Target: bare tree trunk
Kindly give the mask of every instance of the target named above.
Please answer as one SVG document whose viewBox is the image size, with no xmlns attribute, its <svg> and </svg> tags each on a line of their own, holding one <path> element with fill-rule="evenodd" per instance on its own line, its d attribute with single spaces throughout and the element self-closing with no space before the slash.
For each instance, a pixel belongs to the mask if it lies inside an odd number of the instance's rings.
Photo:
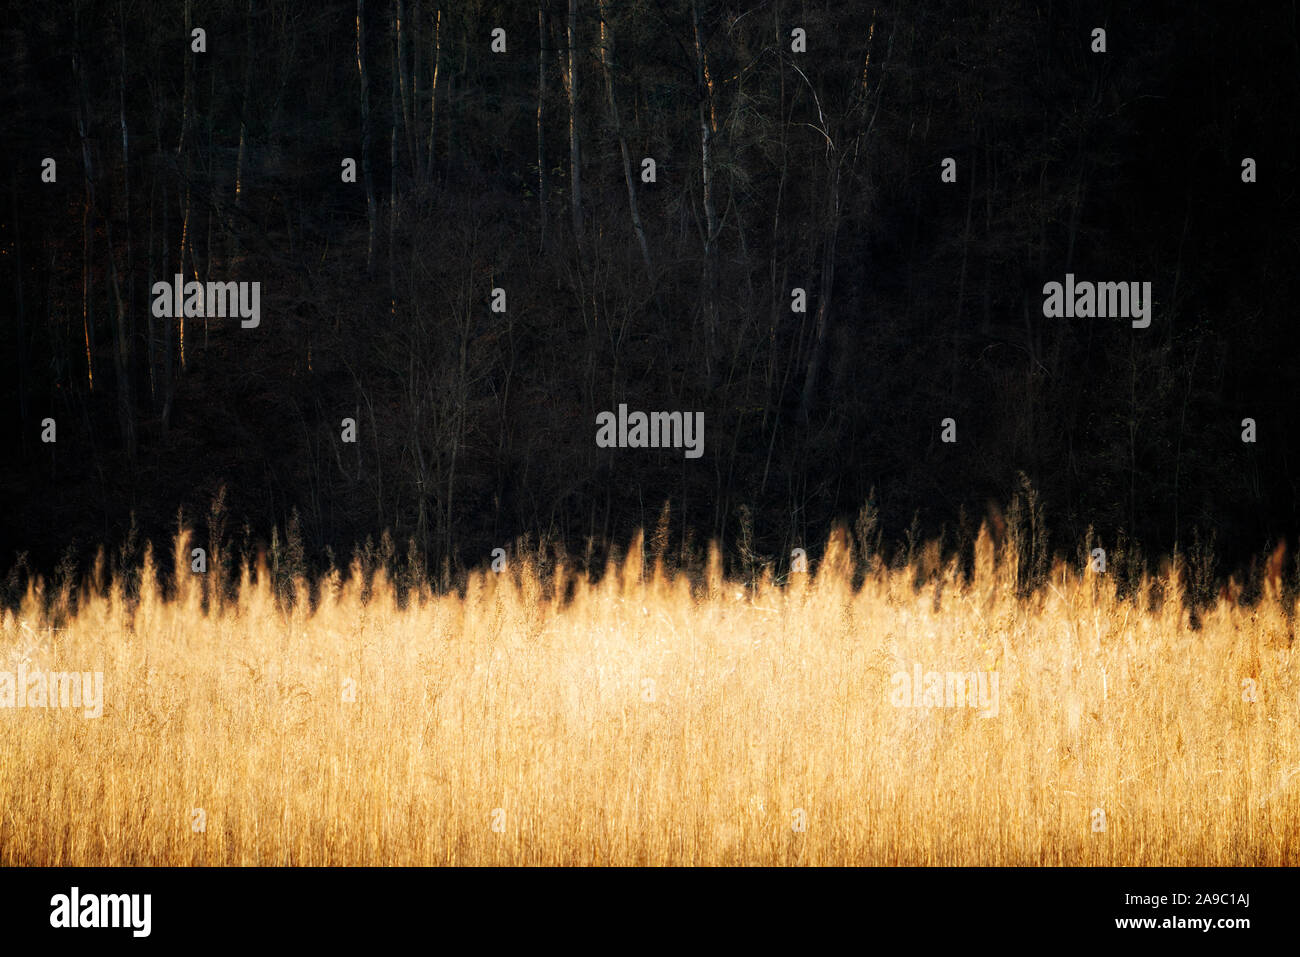
<svg viewBox="0 0 1300 957">
<path fill-rule="evenodd" d="M 426 178 L 431 180 L 435 163 L 435 141 L 437 110 L 437 100 L 441 54 L 441 10 L 439 8 L 436 12 L 434 45 L 434 62 L 432 74 L 432 86 L 430 94 L 430 120 L 426 156 Z"/>
<path fill-rule="evenodd" d="M 136 429 L 132 380 L 134 330 L 133 325 L 133 289 L 134 267 L 129 136 L 125 105 L 126 67 L 125 9 L 121 7 L 123 26 L 119 50 L 119 120 L 122 149 L 124 212 L 126 228 L 126 257 L 125 298 L 119 285 L 113 247 L 110 242 L 109 254 L 118 316 L 118 340 L 117 344 L 119 388 L 118 402 L 129 462 L 134 462 L 137 450 Z M 108 235 L 112 236 L 110 223 Z"/>
<path fill-rule="evenodd" d="M 833 289 L 838 228 L 840 217 L 840 182 L 842 169 L 838 152 L 832 150 L 829 157 L 833 167 L 827 172 L 830 180 L 823 251 L 823 258 L 814 336 L 801 397 L 801 416 L 804 422 L 808 420 L 824 354 Z"/>
<path fill-rule="evenodd" d="M 132 219 L 129 137 L 125 105 L 126 67 L 126 31 L 125 8 L 121 5 L 122 32 L 120 40 L 119 83 L 119 116 L 122 147 L 124 202 L 124 213 L 126 225 L 126 308 L 128 359 L 130 359 L 130 344 L 134 341 L 133 318 L 134 292 L 134 263 Z"/>
<path fill-rule="evenodd" d="M 452 149 L 454 140 L 453 133 L 456 114 L 455 109 L 445 109 L 442 114 L 443 126 L 442 137 L 447 145 L 448 164 L 443 168 L 444 178 L 451 173 L 451 165 Z M 443 83 L 445 88 L 443 98 L 444 102 L 449 104 L 454 103 L 456 94 L 458 74 L 453 63 L 449 62 L 449 69 Z M 463 78 L 468 56 L 468 36 L 463 33 L 462 42 L 465 48 L 465 58 L 462 62 L 462 67 L 459 75 Z M 454 52 L 454 43 L 450 44 Z"/>
<path fill-rule="evenodd" d="M 583 234 L 580 140 L 578 131 L 576 66 L 577 0 L 569 0 L 567 29 L 568 55 L 567 88 L 569 103 L 570 160 L 571 172 L 571 206 L 575 239 L 581 251 Z"/>
<path fill-rule="evenodd" d="M 15 254 L 14 289 L 17 325 L 17 359 L 18 393 L 20 409 L 20 419 L 23 423 L 27 422 L 29 402 L 26 385 L 27 360 L 25 330 L 25 310 L 23 294 L 23 276 L 22 249 L 18 206 L 17 179 L 11 177 L 11 207 L 13 216 L 14 238 L 13 246 Z"/>
<path fill-rule="evenodd" d="M 111 216 L 106 215 L 104 219 L 106 234 L 108 269 L 115 304 L 112 351 L 116 389 L 116 403 L 122 440 L 129 461 L 134 462 L 136 455 L 136 437 L 129 371 L 129 340 L 126 330 L 126 308 L 122 298 L 120 281 L 116 263 Z M 91 151 L 89 96 L 86 77 L 81 67 L 79 22 L 75 39 L 74 71 L 78 97 L 78 131 L 81 144 L 86 190 L 86 224 L 93 232 L 93 219 L 97 205 L 95 183 L 96 173 Z M 83 294 L 88 293 L 90 264 L 88 258 L 84 265 Z"/>
<path fill-rule="evenodd" d="M 368 221 L 367 276 L 373 279 L 377 228 L 377 211 L 371 164 L 372 120 L 370 104 L 370 84 L 366 60 L 365 0 L 357 0 L 357 52 L 361 91 L 362 149 L 363 176 L 366 193 Z"/>
<path fill-rule="evenodd" d="M 404 59 L 401 49 L 401 16 L 402 0 L 396 0 L 393 9 L 393 39 L 394 43 L 390 105 L 392 125 L 390 137 L 390 183 L 388 259 L 390 302 L 390 316 L 395 317 L 396 290 L 395 285 L 395 229 L 398 216 L 398 197 L 397 184 L 398 128 L 402 119 L 399 107 L 399 88 L 401 84 L 401 63 Z"/>
<path fill-rule="evenodd" d="M 178 272 L 183 277 L 185 273 L 185 254 L 189 239 L 189 229 L 191 205 L 191 161 L 189 154 L 185 152 L 185 195 L 182 211 L 182 232 L 178 254 Z M 182 155 L 191 119 L 193 75 L 193 55 L 187 52 L 184 67 L 184 86 L 181 129 L 177 150 L 178 156 Z M 185 342 L 185 318 L 183 312 L 176 317 L 178 353 L 180 369 L 184 370 L 186 365 Z M 190 39 L 192 28 L 192 0 L 186 0 L 185 11 L 185 25 L 186 39 Z M 168 394 L 168 411 L 172 396 Z"/>
<path fill-rule="evenodd" d="M 95 350 L 92 288 L 91 283 L 92 270 L 91 259 L 93 232 L 93 215 L 94 195 L 85 110 L 83 79 L 80 64 L 80 4 L 74 10 L 74 80 L 77 87 L 78 129 L 82 150 L 84 182 L 83 227 L 82 301 L 83 313 L 83 331 L 86 353 L 88 390 L 94 392 L 94 371 L 93 354 Z"/>
<path fill-rule="evenodd" d="M 214 215 L 219 221 L 223 215 L 220 190 L 215 181 L 210 184 L 207 194 L 206 224 L 207 226 L 204 247 L 206 258 L 201 282 L 212 277 L 214 254 L 212 235 Z M 215 89 L 216 71 L 210 71 L 210 84 L 207 117 L 206 143 L 211 144 L 215 142 L 214 131 L 214 112 L 211 105 L 216 102 Z M 207 350 L 209 343 L 210 320 L 205 311 L 203 318 L 203 350 Z M 192 261 L 194 265 L 196 281 L 200 279 L 197 267 L 199 260 L 191 245 Z"/>
<path fill-rule="evenodd" d="M 94 392 L 94 366 L 93 355 L 95 348 L 93 305 L 90 282 L 92 233 L 91 214 L 91 188 L 88 177 L 85 185 L 86 193 L 83 206 L 83 252 L 82 285 L 83 335 L 86 356 L 87 384 L 89 391 Z"/>
<path fill-rule="evenodd" d="M 413 164 L 414 178 L 417 183 L 423 183 L 425 168 L 423 153 L 424 142 L 421 136 L 420 99 L 422 55 L 422 0 L 415 0 L 413 20 L 413 34 L 411 42 L 413 53 L 413 61 L 410 90 L 411 104 L 409 122 L 409 135 L 413 148 Z"/>
<path fill-rule="evenodd" d="M 966 175 L 970 184 L 962 246 L 962 255 L 959 273 L 957 299 L 954 310 L 951 345 L 952 355 L 952 365 L 950 379 L 950 397 L 955 398 L 959 390 L 961 326 L 963 314 L 968 271 L 968 256 L 971 243 L 971 234 L 975 193 L 974 185 L 975 161 L 972 160 L 970 173 Z"/>
<path fill-rule="evenodd" d="M 706 298 L 706 327 L 708 342 L 706 369 L 710 369 L 716 331 L 718 311 L 718 289 L 717 244 L 719 229 L 717 218 L 713 171 L 713 140 L 716 133 L 716 120 L 713 104 L 713 88 L 701 31 L 698 2 L 692 1 L 692 18 L 696 59 L 696 73 L 702 165 L 702 185 L 706 232 L 704 244 Z"/>
<path fill-rule="evenodd" d="M 240 127 L 235 176 L 235 187 L 234 208 L 237 220 L 242 207 L 243 193 L 242 184 L 247 145 L 247 119 L 251 94 L 251 83 L 254 54 L 254 30 L 255 0 L 248 0 L 245 72 L 241 104 Z M 240 255 L 239 230 L 241 224 L 237 221 L 230 233 L 231 239 L 230 257 L 235 259 Z"/>
<path fill-rule="evenodd" d="M 161 368 L 163 372 L 163 401 L 160 415 L 162 436 L 166 437 L 168 432 L 174 385 L 174 370 L 173 366 L 174 350 L 171 323 L 164 323 L 162 327 L 163 331 L 163 359 Z M 161 259 L 163 276 L 170 276 L 170 224 L 168 192 L 164 182 L 162 199 L 163 221 L 161 233 L 162 237 L 162 252 Z"/>
<path fill-rule="evenodd" d="M 606 88 L 612 126 L 620 147 L 624 174 L 629 200 L 631 220 L 642 254 L 648 278 L 653 285 L 654 272 L 647 241 L 640 216 L 634 179 L 626 139 L 622 127 L 616 99 L 611 61 L 614 39 L 607 18 L 607 0 L 599 0 L 601 43 L 601 61 L 606 83 Z"/>
<path fill-rule="evenodd" d="M 868 122 L 866 109 L 872 101 L 868 94 L 868 72 L 875 25 L 873 20 L 868 33 L 861 94 L 844 114 L 844 129 L 857 125 L 857 133 L 846 145 L 838 146 L 829 134 L 830 125 L 822 110 L 812 85 L 808 84 L 814 98 L 827 142 L 827 204 L 823 228 L 822 265 L 816 323 L 802 391 L 800 414 L 804 423 L 808 421 L 828 340 L 837 251 L 838 232 L 841 221 L 841 192 L 846 170 L 850 181 L 854 175 L 864 139 L 868 139 L 880 107 L 879 93 L 874 97 L 875 110 Z M 887 68 L 893 37 L 892 30 L 885 59 Z M 808 78 L 799 71 L 806 83 Z"/>
<path fill-rule="evenodd" d="M 156 324 L 152 308 L 146 308 L 145 313 L 147 328 L 146 359 L 149 379 L 150 401 L 150 409 L 157 409 L 158 387 L 156 368 Z M 155 199 L 157 186 L 156 175 L 150 178 L 149 228 L 146 252 L 146 289 L 152 290 L 155 276 L 155 222 Z"/>
<path fill-rule="evenodd" d="M 788 270 L 788 263 L 778 276 L 778 258 L 781 210 L 789 164 L 789 154 L 787 136 L 788 125 L 782 122 L 779 126 L 781 139 L 780 146 L 781 164 L 773 212 L 770 246 L 771 252 L 769 279 L 772 303 L 768 336 L 769 352 L 765 382 L 765 401 L 762 428 L 766 430 L 771 408 L 777 398 L 772 389 L 777 367 L 776 333 L 785 304 L 789 301 L 786 297 Z M 785 63 L 783 58 L 778 58 L 777 65 L 779 83 L 778 116 L 784 118 L 786 114 Z M 765 491 L 776 429 L 774 424 L 762 481 L 760 488 Z M 780 11 L 779 4 L 773 6 L 774 27 L 780 32 Z"/>
<path fill-rule="evenodd" d="M 178 156 L 183 152 L 188 126 L 188 119 L 192 102 L 193 60 L 192 54 L 187 50 L 185 54 L 185 59 L 183 71 L 182 126 L 176 152 Z M 184 21 L 185 43 L 190 44 L 192 33 L 192 0 L 186 0 L 184 11 Z"/>
<path fill-rule="evenodd" d="M 546 53 L 547 39 L 546 22 L 547 4 L 546 0 L 539 0 L 538 11 L 538 38 L 539 42 L 537 104 L 537 136 L 538 192 L 540 235 L 540 246 L 543 251 L 547 248 L 547 170 L 544 125 L 544 109 L 546 86 Z"/>
<path fill-rule="evenodd" d="M 186 167 L 186 182 L 182 221 L 182 232 L 178 254 L 178 272 L 183 278 L 185 274 L 185 255 L 189 242 L 189 227 L 191 208 L 191 191 L 189 183 L 190 169 L 190 164 L 187 158 Z M 183 309 L 177 317 L 179 365 L 183 372 L 186 367 L 185 338 L 186 325 Z"/>
<path fill-rule="evenodd" d="M 404 126 L 407 152 L 414 176 L 418 165 L 412 133 L 412 82 L 406 50 L 406 44 L 403 38 L 403 24 L 405 20 L 405 0 L 396 0 L 396 21 L 395 25 L 396 37 L 395 41 L 397 46 L 395 68 L 400 83 L 401 111 Z"/>
</svg>

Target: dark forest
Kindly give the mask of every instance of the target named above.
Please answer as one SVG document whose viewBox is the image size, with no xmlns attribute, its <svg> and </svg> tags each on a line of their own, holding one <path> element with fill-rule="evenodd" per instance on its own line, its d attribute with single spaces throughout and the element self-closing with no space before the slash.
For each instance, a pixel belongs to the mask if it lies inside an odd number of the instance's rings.
<svg viewBox="0 0 1300 957">
<path fill-rule="evenodd" d="M 393 554 L 437 578 L 489 562 L 493 549 L 543 542 L 593 564 L 642 527 L 688 565 L 716 538 L 733 567 L 788 566 L 792 548 L 817 550 L 840 521 L 862 549 L 898 554 L 934 537 L 961 553 L 989 515 L 1030 528 L 1031 570 L 1099 543 L 1130 568 L 1199 550 L 1204 576 L 1224 576 L 1299 532 L 1296 351 L 1298 33 L 1295 3 L 843 2 L 325 0 L 92 0 L 7 5 L 2 37 L 0 262 L 0 567 L 86 567 L 100 545 L 122 556 L 172 536 L 180 514 L 228 552 L 274 543 L 309 569 L 344 563 L 357 550 Z M 620 409 L 703 414 L 703 449 L 601 447 L 596 417 Z M 1045 283 L 1151 283 L 1150 319 L 1045 316 Z M 158 315 L 157 283 L 259 283 L 258 318 Z"/>
</svg>

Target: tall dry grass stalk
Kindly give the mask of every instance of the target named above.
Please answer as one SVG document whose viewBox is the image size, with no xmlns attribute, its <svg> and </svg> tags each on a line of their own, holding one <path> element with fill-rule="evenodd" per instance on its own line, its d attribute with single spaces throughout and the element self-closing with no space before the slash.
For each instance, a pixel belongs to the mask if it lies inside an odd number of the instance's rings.
<svg viewBox="0 0 1300 957">
<path fill-rule="evenodd" d="M 1300 684 L 1279 597 L 1248 610 L 1224 603 L 1201 612 L 1201 629 L 1191 629 L 1175 581 L 1147 578 L 1133 600 L 1119 600 L 1107 578 L 1052 569 L 1047 586 L 1017 599 L 1012 561 L 996 561 L 989 534 L 981 533 L 969 584 L 948 563 L 917 590 L 917 570 L 875 566 L 858 592 L 844 536 L 834 536 L 819 567 L 778 586 L 761 574 L 751 590 L 725 580 L 716 552 L 696 586 L 642 559 L 642 541 L 596 585 L 565 574 L 546 584 L 529 563 L 470 577 L 464 595 L 415 593 L 403 609 L 381 570 L 365 603 L 360 571 L 324 582 L 314 608 L 302 582 L 292 607 L 275 599 L 266 568 L 243 570 L 235 601 L 204 603 L 197 577 L 184 573 L 165 599 L 149 556 L 133 601 L 115 584 L 85 587 L 73 615 L 34 581 L 18 613 L 4 615 L 0 666 L 105 672 L 104 716 L 94 720 L 73 709 L 0 709 L 0 863 L 68 865 L 609 864 L 1226 865 L 1295 863 L 1300 849 Z M 998 714 L 981 719 L 973 708 L 908 708 L 891 704 L 892 674 L 924 670 L 998 673 Z M 179 540 L 177 566 L 187 570 L 188 542 Z"/>
</svg>

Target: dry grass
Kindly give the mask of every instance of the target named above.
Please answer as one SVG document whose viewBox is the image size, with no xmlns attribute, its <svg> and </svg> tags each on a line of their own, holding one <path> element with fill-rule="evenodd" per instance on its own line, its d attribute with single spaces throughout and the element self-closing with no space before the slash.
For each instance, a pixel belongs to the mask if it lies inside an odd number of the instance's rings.
<svg viewBox="0 0 1300 957">
<path fill-rule="evenodd" d="M 628 562 L 594 586 L 580 580 L 562 606 L 530 567 L 471 577 L 465 597 L 422 595 L 401 610 L 381 575 L 367 604 L 354 577 L 328 583 L 316 609 L 279 610 L 263 574 L 244 574 L 237 602 L 206 614 L 192 575 L 165 601 L 146 566 L 138 606 L 112 588 L 83 594 L 77 614 L 55 629 L 38 586 L 0 631 L 0 669 L 14 670 L 20 657 L 43 669 L 105 672 L 104 716 L 57 709 L 0 710 L 0 863 L 73 865 L 336 864 L 804 864 L 1227 865 L 1295 863 L 1300 849 L 1300 693 L 1286 619 L 1276 595 L 1252 610 L 1220 604 L 1192 631 L 1172 582 L 1147 581 L 1161 601 L 1117 601 L 1108 579 L 1056 571 L 1035 597 L 1017 600 L 987 536 L 980 535 L 974 581 L 964 586 L 950 566 L 918 591 L 911 571 L 875 571 L 855 594 L 843 541 L 834 537 L 816 574 L 748 591 L 721 578 L 717 558 L 696 588 Z M 996 670 L 1001 677 L 998 716 L 981 720 L 972 709 L 893 707 L 890 676 L 917 663 L 933 671 Z M 1105 810 L 1106 831 L 1093 832 L 1093 808 Z M 1243 680 L 1256 682 L 1257 702 L 1243 701 Z M 207 830 L 193 830 L 193 808 L 203 808 Z M 343 701 L 345 679 L 355 681 L 356 702 Z"/>
</svg>

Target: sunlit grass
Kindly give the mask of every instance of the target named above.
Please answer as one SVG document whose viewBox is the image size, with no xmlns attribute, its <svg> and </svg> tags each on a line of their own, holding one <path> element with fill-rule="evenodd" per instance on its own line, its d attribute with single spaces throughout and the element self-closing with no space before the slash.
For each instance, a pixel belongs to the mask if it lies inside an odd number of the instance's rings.
<svg viewBox="0 0 1300 957">
<path fill-rule="evenodd" d="M 165 600 L 147 563 L 137 599 L 127 602 L 117 586 L 83 592 L 71 617 L 35 583 L 0 632 L 0 666 L 105 672 L 104 716 L 90 720 L 76 710 L 0 709 L 0 864 L 342 864 L 1215 864 L 1295 864 L 1300 850 L 1300 689 L 1281 601 L 1273 595 L 1253 609 L 1219 604 L 1192 630 L 1173 581 L 1150 579 L 1139 596 L 1119 602 L 1108 578 L 1057 568 L 1035 596 L 1018 599 L 987 535 L 981 535 L 969 585 L 950 566 L 916 589 L 916 569 L 875 569 L 855 593 L 845 543 L 836 535 L 815 573 L 750 588 L 722 579 L 717 557 L 695 583 L 640 564 L 641 542 L 596 585 L 559 571 L 545 580 L 526 562 L 471 576 L 464 595 L 413 594 L 404 609 L 381 571 L 365 604 L 359 573 L 323 583 L 319 603 L 280 607 L 262 570 L 244 571 L 236 600 L 205 612 L 198 577 L 184 574 Z M 925 671 L 996 671 L 1000 677 L 998 715 L 981 719 L 972 708 L 902 708 L 891 705 L 891 675 L 920 663 Z M 182 569 L 190 546 L 175 542 Z"/>
</svg>

